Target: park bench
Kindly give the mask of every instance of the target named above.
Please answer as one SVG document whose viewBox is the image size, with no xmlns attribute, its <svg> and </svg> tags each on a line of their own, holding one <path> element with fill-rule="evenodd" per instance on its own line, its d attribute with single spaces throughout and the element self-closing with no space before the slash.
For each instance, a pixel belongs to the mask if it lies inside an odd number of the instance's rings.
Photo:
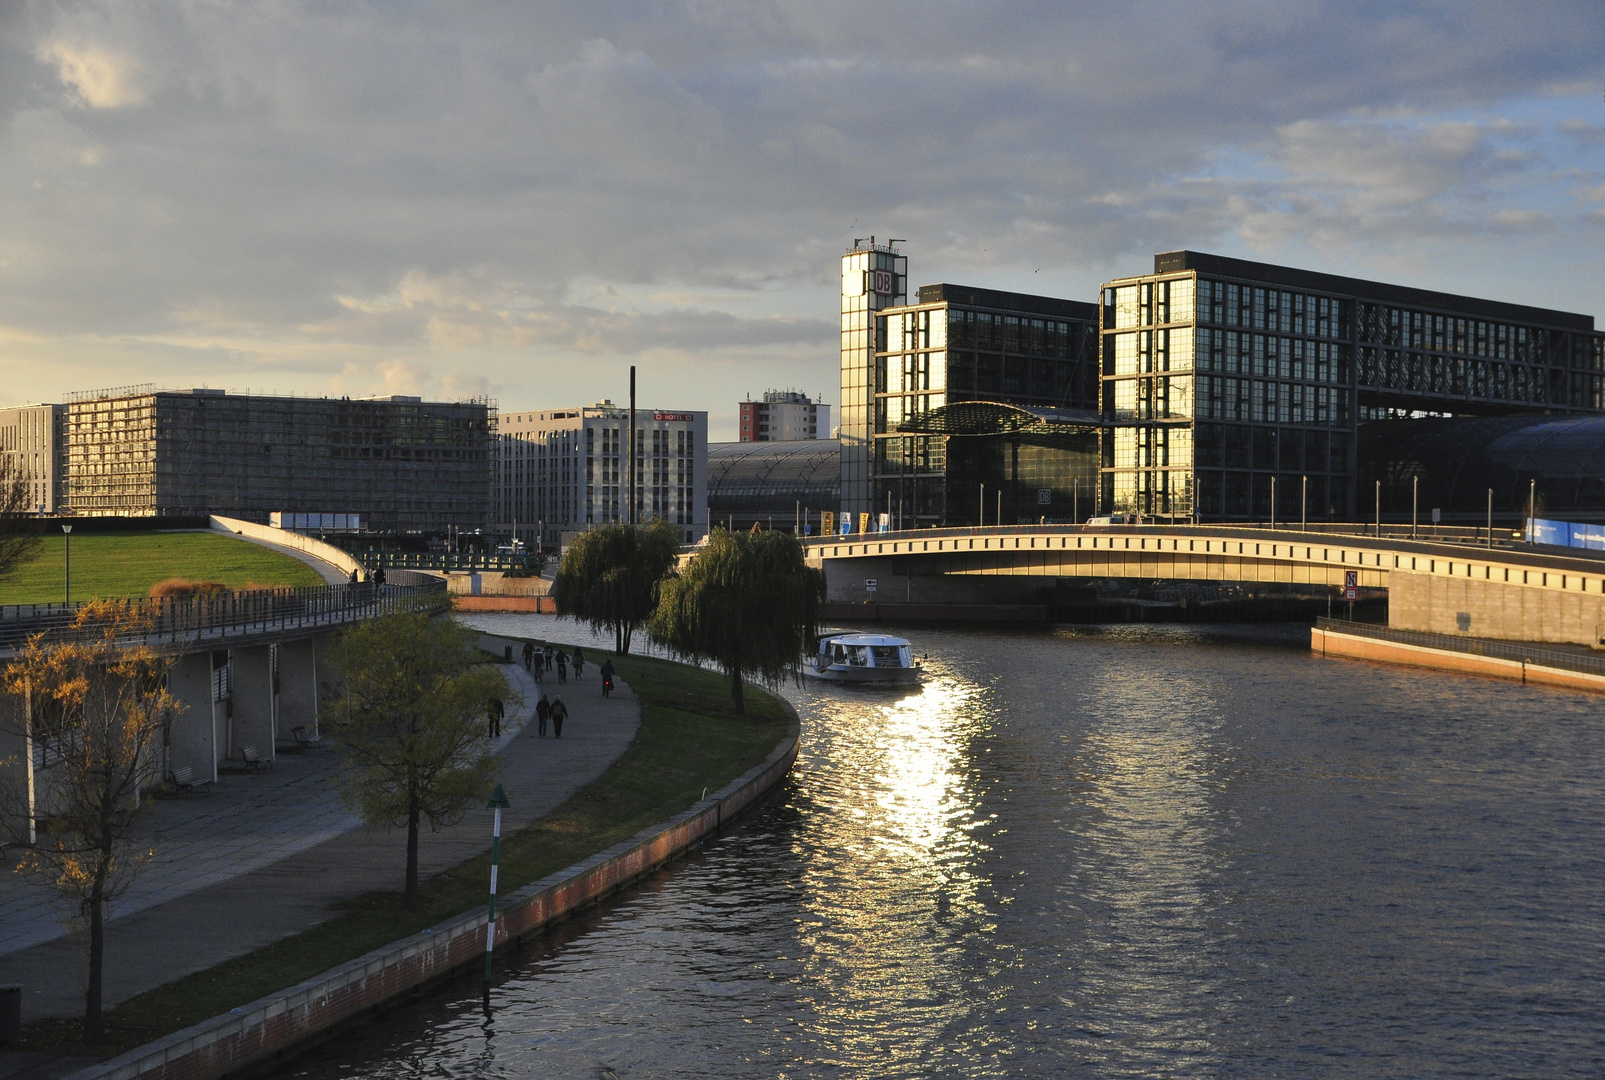
<svg viewBox="0 0 1605 1080">
<path fill-rule="evenodd" d="M 196 789 L 204 787 L 209 795 L 211 782 L 209 779 L 197 779 L 191 767 L 185 766 L 173 770 L 171 774 L 172 781 L 177 789 L 192 794 Z"/>
<path fill-rule="evenodd" d="M 305 725 L 299 725 L 291 728 L 297 747 L 302 750 L 311 750 L 321 745 L 321 736 L 313 733 Z"/>
<path fill-rule="evenodd" d="M 271 768 L 273 763 L 262 756 L 257 746 L 253 745 L 248 745 L 241 748 L 242 760 L 249 771 L 255 772 L 265 766 Z"/>
</svg>

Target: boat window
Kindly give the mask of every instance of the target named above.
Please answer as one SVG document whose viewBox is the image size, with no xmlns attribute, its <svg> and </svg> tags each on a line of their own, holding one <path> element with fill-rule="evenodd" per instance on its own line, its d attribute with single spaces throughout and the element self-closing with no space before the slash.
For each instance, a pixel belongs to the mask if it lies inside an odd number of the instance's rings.
<svg viewBox="0 0 1605 1080">
<path fill-rule="evenodd" d="M 853 666 L 870 666 L 869 651 L 869 647 L 858 645 L 850 646 L 850 664 Z"/>
<path fill-rule="evenodd" d="M 833 643 L 832 659 L 834 663 L 846 663 L 846 648 L 839 643 Z"/>
<path fill-rule="evenodd" d="M 900 662 L 900 667 L 909 668 L 913 666 L 911 650 L 911 646 L 907 645 L 899 646 Z"/>
<path fill-rule="evenodd" d="M 900 650 L 898 646 L 882 645 L 872 647 L 875 667 L 894 668 L 902 666 L 900 660 Z"/>
</svg>

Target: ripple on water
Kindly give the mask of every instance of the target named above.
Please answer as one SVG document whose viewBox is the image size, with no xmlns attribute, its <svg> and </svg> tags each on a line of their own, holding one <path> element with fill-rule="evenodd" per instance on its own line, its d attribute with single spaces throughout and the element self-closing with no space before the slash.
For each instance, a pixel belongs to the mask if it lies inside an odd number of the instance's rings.
<svg viewBox="0 0 1605 1080">
<path fill-rule="evenodd" d="M 813 686 L 788 690 L 805 718 L 805 746 L 787 790 L 736 830 L 600 910 L 585 913 L 502 965 L 488 1022 L 472 979 L 399 1009 L 297 1063 L 300 1077 L 506 1076 L 801 1077 L 1594 1075 L 1605 1044 L 1601 949 L 1605 904 L 1605 749 L 1596 697 L 1308 656 L 1299 634 L 1237 628 L 1130 627 L 1032 632 L 909 631 L 934 674 L 918 691 L 876 694 Z M 590 642 L 585 631 L 536 617 L 475 617 L 476 626 Z"/>
</svg>

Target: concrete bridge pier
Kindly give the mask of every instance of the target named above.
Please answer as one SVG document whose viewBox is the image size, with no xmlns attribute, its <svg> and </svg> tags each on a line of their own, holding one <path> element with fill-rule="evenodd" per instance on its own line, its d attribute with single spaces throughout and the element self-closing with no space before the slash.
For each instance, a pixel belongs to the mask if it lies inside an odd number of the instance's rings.
<svg viewBox="0 0 1605 1080">
<path fill-rule="evenodd" d="M 263 645 L 230 651 L 232 715 L 228 719 L 231 757 L 239 758 L 245 746 L 254 746 L 264 759 L 271 760 L 275 757 L 275 746 L 278 718 L 278 706 L 273 667 L 277 646 Z"/>
<path fill-rule="evenodd" d="M 226 744 L 226 732 L 220 731 L 225 710 L 224 703 L 217 700 L 214 671 L 214 652 L 204 651 L 185 655 L 168 673 L 168 690 L 185 709 L 173 722 L 169 733 L 165 769 L 169 772 L 188 766 L 197 779 L 217 780 L 217 764 Z"/>
<path fill-rule="evenodd" d="M 275 739 L 287 745 L 294 744 L 293 729 L 298 726 L 305 726 L 310 734 L 318 734 L 319 715 L 318 639 L 308 638 L 281 643 L 277 648 L 277 668 L 276 679 L 277 703 Z"/>
</svg>

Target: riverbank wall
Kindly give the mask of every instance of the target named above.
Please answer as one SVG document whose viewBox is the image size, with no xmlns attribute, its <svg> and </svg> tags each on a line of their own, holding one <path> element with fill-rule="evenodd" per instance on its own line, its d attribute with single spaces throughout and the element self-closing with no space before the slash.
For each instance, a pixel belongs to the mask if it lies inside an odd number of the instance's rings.
<svg viewBox="0 0 1605 1080">
<path fill-rule="evenodd" d="M 204 1080 L 266 1068 L 324 1034 L 467 967 L 484 963 L 488 915 L 480 911 L 464 914 L 379 949 L 298 984 L 73 1074 L 69 1080 Z M 800 749 L 800 717 L 782 698 L 791 719 L 787 735 L 761 763 L 680 814 L 588 858 L 499 898 L 494 942 L 498 949 L 599 901 L 701 844 L 760 800 L 788 776 Z"/>
<path fill-rule="evenodd" d="M 1558 687 L 1605 692 L 1605 675 L 1561 668 L 1523 658 L 1505 658 L 1344 633 L 1318 627 L 1311 629 L 1311 650 L 1323 656 L 1355 659 L 1455 672 Z"/>
</svg>

